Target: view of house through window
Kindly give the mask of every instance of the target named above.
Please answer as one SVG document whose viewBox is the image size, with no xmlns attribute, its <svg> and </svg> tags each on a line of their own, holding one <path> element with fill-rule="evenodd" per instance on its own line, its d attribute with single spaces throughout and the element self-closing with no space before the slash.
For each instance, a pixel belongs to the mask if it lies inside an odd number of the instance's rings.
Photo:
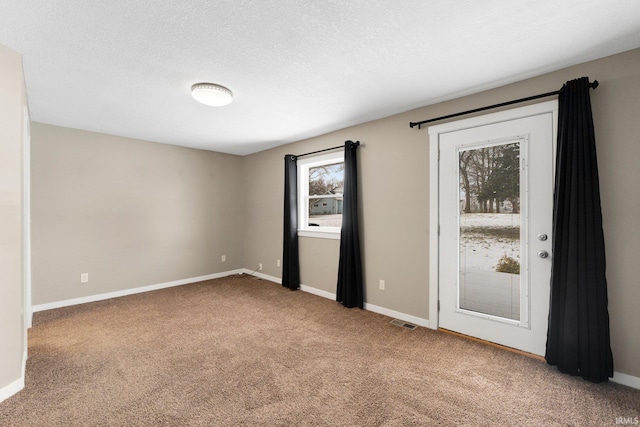
<svg viewBox="0 0 640 427">
<path fill-rule="evenodd" d="M 304 237 L 339 239 L 342 225 L 344 181 L 344 151 L 337 151 L 307 158 L 299 159 L 297 163 L 298 169 L 298 235 Z"/>
<path fill-rule="evenodd" d="M 344 162 L 330 164 L 310 167 L 308 175 L 308 226 L 313 227 L 341 227 L 342 222 L 343 202 L 344 174 Z"/>
</svg>

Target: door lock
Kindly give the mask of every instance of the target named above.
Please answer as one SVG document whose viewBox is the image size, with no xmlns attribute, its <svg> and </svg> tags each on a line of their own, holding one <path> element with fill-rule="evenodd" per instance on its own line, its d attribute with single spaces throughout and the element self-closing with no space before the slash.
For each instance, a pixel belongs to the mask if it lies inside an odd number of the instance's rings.
<svg viewBox="0 0 640 427">
<path fill-rule="evenodd" d="M 547 258 L 549 255 L 549 253 L 545 250 L 541 250 L 537 253 L 540 258 Z"/>
</svg>

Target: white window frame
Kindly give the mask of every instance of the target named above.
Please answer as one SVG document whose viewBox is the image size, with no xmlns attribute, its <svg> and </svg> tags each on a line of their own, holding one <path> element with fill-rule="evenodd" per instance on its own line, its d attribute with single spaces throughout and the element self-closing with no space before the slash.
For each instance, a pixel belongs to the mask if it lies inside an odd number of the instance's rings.
<svg viewBox="0 0 640 427">
<path fill-rule="evenodd" d="M 344 162 L 344 151 L 340 151 L 297 160 L 298 176 L 298 236 L 303 237 L 334 239 L 340 239 L 341 227 L 335 227 L 317 226 L 311 227 L 308 225 L 309 217 L 309 169 L 315 167 Z"/>
</svg>

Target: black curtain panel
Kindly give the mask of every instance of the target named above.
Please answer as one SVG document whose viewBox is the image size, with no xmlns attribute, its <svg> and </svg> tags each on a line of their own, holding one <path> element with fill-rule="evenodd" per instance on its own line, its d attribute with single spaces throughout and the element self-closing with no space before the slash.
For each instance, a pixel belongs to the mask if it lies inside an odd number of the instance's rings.
<svg viewBox="0 0 640 427">
<path fill-rule="evenodd" d="M 292 290 L 299 289 L 300 281 L 297 224 L 298 220 L 297 191 L 297 160 L 296 156 L 290 155 L 285 155 L 285 169 L 284 174 L 285 178 L 284 211 L 283 244 L 282 285 Z"/>
<path fill-rule="evenodd" d="M 573 375 L 578 375 L 593 382 L 602 382 L 613 376 L 613 360 L 610 345 L 607 286 L 605 274 L 605 253 L 594 130 L 590 99 L 588 78 L 584 77 L 566 83 L 559 95 L 558 133 L 553 222 L 553 250 L 550 307 L 546 352 L 545 358 L 549 364 L 556 365 L 560 371 Z"/>
<path fill-rule="evenodd" d="M 341 233 L 339 267 L 336 296 L 336 300 L 349 308 L 358 307 L 363 309 L 363 286 L 358 214 L 357 152 L 358 142 L 346 141 L 345 146 L 345 159 L 342 226 Z"/>
</svg>

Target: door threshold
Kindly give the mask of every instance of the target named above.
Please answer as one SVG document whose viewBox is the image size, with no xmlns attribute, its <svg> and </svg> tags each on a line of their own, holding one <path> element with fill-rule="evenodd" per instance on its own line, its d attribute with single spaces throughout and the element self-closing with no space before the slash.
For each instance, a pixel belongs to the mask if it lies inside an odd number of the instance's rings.
<svg viewBox="0 0 640 427">
<path fill-rule="evenodd" d="M 511 352 L 517 354 L 522 355 L 534 359 L 546 362 L 546 359 L 542 356 L 527 352 L 517 349 L 485 340 L 468 335 L 442 328 L 438 328 L 437 330 L 444 333 L 463 338 L 483 344 L 487 345 Z"/>
</svg>

